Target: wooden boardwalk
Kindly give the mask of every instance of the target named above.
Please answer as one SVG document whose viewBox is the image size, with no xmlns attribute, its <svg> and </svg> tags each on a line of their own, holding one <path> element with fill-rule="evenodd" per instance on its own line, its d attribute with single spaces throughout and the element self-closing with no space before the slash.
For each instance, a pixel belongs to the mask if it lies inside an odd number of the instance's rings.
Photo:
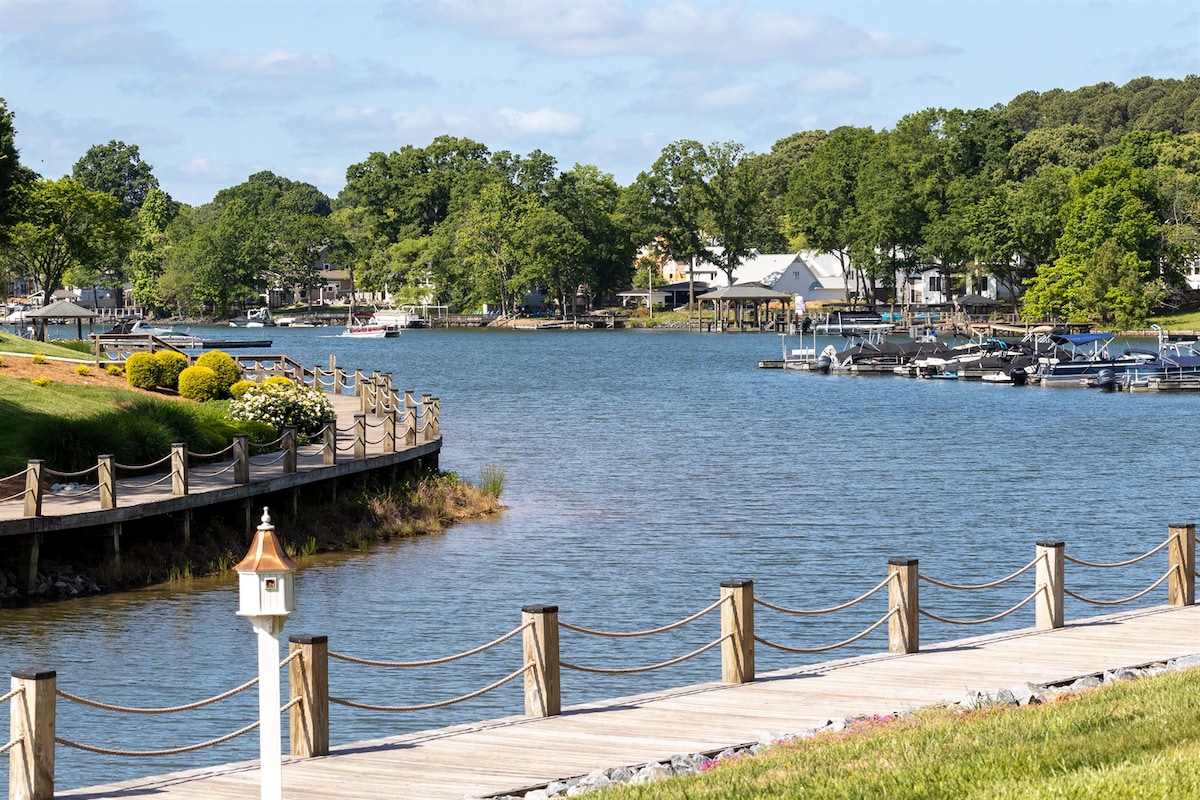
<svg viewBox="0 0 1200 800">
<path fill-rule="evenodd" d="M 760 675 L 755 683 L 734 686 L 712 683 L 570 707 L 559 717 L 536 719 L 511 717 L 335 747 L 330 756 L 305 760 L 287 759 L 283 768 L 284 797 L 357 800 L 460 800 L 465 796 L 487 796 L 540 786 L 554 780 L 584 775 L 598 768 L 635 765 L 684 753 L 711 751 L 805 729 L 849 715 L 885 713 L 960 699 L 971 690 L 992 691 L 1025 683 L 1058 683 L 1120 667 L 1134 667 L 1200 652 L 1200 606 L 1153 608 L 1071 622 L 1059 630 L 1019 630 L 934 645 L 915 655 L 874 654 Z M 59 793 L 62 798 L 154 798 L 158 800 L 252 800 L 259 797 L 258 769 L 252 761 Z"/>
</svg>

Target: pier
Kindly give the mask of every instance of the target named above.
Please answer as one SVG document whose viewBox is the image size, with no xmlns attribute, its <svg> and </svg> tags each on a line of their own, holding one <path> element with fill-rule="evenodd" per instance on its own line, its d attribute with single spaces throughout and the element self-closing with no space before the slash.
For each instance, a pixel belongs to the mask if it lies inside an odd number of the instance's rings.
<svg viewBox="0 0 1200 800">
<path fill-rule="evenodd" d="M 192 515 L 198 509 L 240 504 L 245 512 L 247 531 L 253 528 L 253 509 L 260 498 L 296 509 L 299 492 L 306 487 L 327 489 L 331 495 L 337 492 L 338 481 L 377 472 L 416 468 L 437 469 L 441 443 L 439 398 L 393 388 L 391 374 L 347 372 L 333 364 L 329 369 L 304 367 L 285 355 L 241 356 L 236 359 L 246 375 L 260 379 L 283 375 L 299 385 L 320 388 L 330 400 L 336 416 L 304 445 L 292 427 L 271 443 L 252 444 L 245 435 L 236 435 L 230 445 L 214 453 L 194 452 L 185 442 L 173 445 L 171 454 L 150 464 L 120 465 L 110 456 L 100 454 L 94 467 L 69 473 L 52 470 L 42 460 L 32 460 L 22 472 L 0 479 L 0 486 L 20 487 L 0 495 L 0 546 L 20 548 L 18 581 L 23 591 L 30 591 L 36 576 L 40 547 L 45 538 L 86 529 L 106 530 L 108 555 L 119 559 L 123 525 L 150 519 L 189 541 Z M 49 491 L 54 483 L 65 489 Z"/>
<path fill-rule="evenodd" d="M 284 797 L 455 799 L 519 793 L 599 769 L 665 760 L 676 754 L 707 753 L 802 731 L 846 715 L 881 714 L 959 700 L 968 693 L 1028 684 L 1062 684 L 1108 671 L 1157 664 L 1200 652 L 1195 601 L 1195 524 L 1170 525 L 1165 539 L 1146 553 L 1117 563 L 1091 562 L 1069 555 L 1062 541 L 1037 541 L 1031 561 L 986 584 L 959 584 L 922 572 L 917 558 L 890 558 L 883 580 L 842 604 L 820 609 L 792 608 L 759 595 L 752 579 L 722 581 L 715 602 L 684 618 L 645 631 L 602 631 L 560 618 L 557 605 L 521 606 L 519 624 L 492 641 L 457 654 L 420 662 L 376 661 L 336 651 L 336 635 L 294 634 L 281 668 L 288 669 L 287 699 L 279 709 L 289 717 L 291 753 L 282 768 Z M 62 690 L 70 681 L 48 670 L 15 670 L 9 702 L 13 738 L 3 747 L 10 759 L 10 798 L 40 797 L 52 794 L 54 746 L 79 747 L 118 756 L 95 741 L 81 746 L 75 736 L 103 737 L 103 731 L 69 731 L 53 725 L 56 701 L 99 703 Z M 342 699 L 329 679 L 328 662 L 334 658 L 364 669 L 421 669 L 517 642 L 511 675 L 461 697 L 418 706 L 371 705 L 366 698 Z M 331 747 L 328 708 L 333 703 L 391 714 L 465 701 L 519 678 L 524 684 L 525 714 Z M 253 761 L 59 792 L 54 796 L 229 800 L 258 797 L 259 768 Z M 592 703 L 563 706 L 559 676 L 564 669 L 596 673 L 635 673 L 666 668 L 709 652 L 719 664 L 711 682 Z M 684 625 L 712 625 L 716 639 L 696 650 L 661 663 L 633 666 L 575 663 L 566 636 L 627 637 L 665 635 Z M 801 616 L 834 614 L 865 602 L 879 606 L 879 620 L 838 642 L 798 645 L 769 640 L 755 632 L 756 612 Z M 1166 562 L 1163 576 L 1127 598 L 1090 597 L 1069 587 L 1067 570 L 1115 570 L 1156 557 Z M 755 671 L 755 648 L 768 647 L 798 654 L 830 653 L 887 626 L 887 651 L 762 673 Z M 1001 614 L 964 618 L 962 607 L 942 608 L 948 597 L 988 590 L 1020 579 L 1033 591 Z M 994 622 L 1022 611 L 1032 612 L 1033 626 L 929 645 L 921 643 L 920 619 L 967 626 Z M 1148 596 L 1165 585 L 1167 605 L 1066 621 L 1064 599 L 1102 607 L 1120 606 Z M 115 713 L 173 713 L 183 708 L 133 709 L 100 705 Z M 254 685 L 252 681 L 221 695 L 192 703 L 188 708 L 218 701 Z M 253 723 L 219 740 L 184 747 L 208 747 L 253 730 Z M 921 599 L 922 586 L 937 587 L 933 604 Z M 42 793 L 28 790 L 40 776 Z"/>
</svg>

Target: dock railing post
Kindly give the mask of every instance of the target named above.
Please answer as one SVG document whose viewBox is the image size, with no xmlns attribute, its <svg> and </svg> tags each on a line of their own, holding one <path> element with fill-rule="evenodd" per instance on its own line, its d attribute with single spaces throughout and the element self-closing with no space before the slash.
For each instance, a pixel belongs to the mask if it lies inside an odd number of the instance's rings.
<svg viewBox="0 0 1200 800">
<path fill-rule="evenodd" d="M 393 376 L 391 372 L 385 372 L 382 376 L 383 397 L 380 402 L 383 412 L 395 410 L 392 400 L 394 394 L 393 383 Z"/>
<path fill-rule="evenodd" d="M 383 447 L 385 453 L 391 454 L 396 452 L 396 412 L 390 411 L 383 416 Z"/>
<path fill-rule="evenodd" d="M 299 698 L 300 702 L 290 709 L 290 743 L 292 756 L 304 758 L 329 755 L 328 637 L 321 635 L 298 634 L 289 636 L 289 654 L 301 652 L 300 656 L 292 660 L 289 665 L 289 699 Z"/>
<path fill-rule="evenodd" d="M 432 395 L 423 393 L 421 405 L 421 427 L 423 431 L 423 441 L 428 441 L 432 439 Z"/>
<path fill-rule="evenodd" d="M 117 503 L 117 494 L 115 460 L 114 455 L 99 455 L 98 460 L 98 475 L 100 507 L 103 511 L 115 508 Z"/>
<path fill-rule="evenodd" d="M 523 663 L 527 666 L 524 675 L 525 715 L 529 717 L 558 716 L 561 712 L 558 605 L 529 605 L 522 608 L 522 623 L 528 625 L 523 632 Z"/>
<path fill-rule="evenodd" d="M 172 492 L 173 496 L 184 496 L 188 494 L 189 490 L 187 443 L 172 443 L 171 448 L 171 458 Z"/>
<path fill-rule="evenodd" d="M 12 671 L 11 688 L 22 692 L 10 700 L 10 724 L 11 740 L 20 742 L 9 753 L 9 800 L 41 800 L 54 797 L 56 686 L 56 672 L 52 670 L 20 669 Z"/>
<path fill-rule="evenodd" d="M 249 437 L 245 434 L 234 434 L 233 441 L 234 467 L 233 472 L 235 484 L 240 485 L 248 484 L 250 480 Z"/>
<path fill-rule="evenodd" d="M 23 516 L 28 517 L 38 517 L 42 515 L 42 500 L 43 496 L 42 485 L 42 473 L 45 461 L 41 459 L 32 459 L 27 462 Z"/>
<path fill-rule="evenodd" d="M 1189 606 L 1195 604 L 1195 581 L 1196 573 L 1195 560 L 1196 542 L 1195 524 L 1170 524 L 1169 535 L 1168 555 L 1170 574 L 1168 581 L 1168 603 L 1173 606 Z"/>
<path fill-rule="evenodd" d="M 335 464 L 337 455 L 336 440 L 337 434 L 336 419 L 326 420 L 322 432 L 322 453 L 324 466 L 331 466 Z"/>
<path fill-rule="evenodd" d="M 416 445 L 417 441 L 417 429 L 416 406 L 413 389 L 404 391 L 404 434 L 406 447 L 412 447 Z"/>
<path fill-rule="evenodd" d="M 431 420 L 434 439 L 440 438 L 440 399 L 436 396 L 432 398 L 432 407 L 431 405 L 432 415 Z"/>
<path fill-rule="evenodd" d="M 720 613 L 722 642 L 721 646 L 722 682 L 737 684 L 753 682 L 755 678 L 754 616 L 753 581 L 748 579 L 725 580 L 720 583 L 722 604 Z"/>
<path fill-rule="evenodd" d="M 918 560 L 900 557 L 888 559 L 890 580 L 888 593 L 890 618 L 889 623 L 889 653 L 919 653 L 919 573 Z"/>
<path fill-rule="evenodd" d="M 367 417 L 365 413 L 362 413 L 354 415 L 355 424 L 354 427 L 354 458 L 357 460 L 362 460 L 366 458 L 366 423 Z"/>
<path fill-rule="evenodd" d="M 333 366 L 334 383 L 332 389 L 332 393 L 339 395 L 343 394 L 346 385 L 345 374 L 341 367 Z"/>
<path fill-rule="evenodd" d="M 371 405 L 369 394 L 373 387 L 368 377 L 365 384 L 361 388 L 361 393 L 358 395 L 359 399 L 359 411 L 362 413 L 368 413 Z"/>
<path fill-rule="evenodd" d="M 361 368 L 356 368 L 354 371 L 354 392 L 355 396 L 359 396 L 362 394 L 363 382 L 363 372 Z"/>
<path fill-rule="evenodd" d="M 282 448 L 284 452 L 283 462 L 282 460 L 284 474 L 294 474 L 297 469 L 297 426 L 285 426 L 282 435 Z"/>
<path fill-rule="evenodd" d="M 1035 617 L 1037 629 L 1056 629 L 1064 626 L 1064 561 L 1065 543 L 1060 541 L 1038 541 L 1036 545 L 1036 557 L 1037 561 L 1035 571 L 1036 580 Z"/>
<path fill-rule="evenodd" d="M 312 388 L 319 392 L 324 392 L 324 386 L 322 382 L 322 367 L 319 365 L 314 365 L 312 371 L 313 379 Z"/>
</svg>

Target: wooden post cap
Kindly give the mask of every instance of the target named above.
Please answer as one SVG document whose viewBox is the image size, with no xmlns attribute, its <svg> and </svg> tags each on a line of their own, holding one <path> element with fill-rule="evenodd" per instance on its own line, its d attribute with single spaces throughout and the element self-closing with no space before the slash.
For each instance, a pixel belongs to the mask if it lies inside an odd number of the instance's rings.
<svg viewBox="0 0 1200 800">
<path fill-rule="evenodd" d="M 1065 543 L 1062 541 L 1040 540 L 1036 542 L 1036 546 L 1042 547 L 1059 548 L 1065 546 Z"/>
<path fill-rule="evenodd" d="M 903 557 L 890 557 L 887 564 L 894 566 L 914 566 L 918 564 L 918 559 Z"/>
<path fill-rule="evenodd" d="M 524 605 L 521 610 L 525 613 L 537 614 L 548 613 L 557 613 L 560 608 L 556 605 Z"/>
<path fill-rule="evenodd" d="M 730 579 L 728 580 L 721 581 L 720 586 L 723 588 L 747 588 L 753 586 L 753 579 Z"/>
<path fill-rule="evenodd" d="M 13 678 L 24 680 L 46 680 L 56 678 L 56 670 L 49 670 L 33 668 L 21 668 L 13 670 L 11 674 Z"/>
<path fill-rule="evenodd" d="M 328 635 L 298 634 L 291 634 L 288 640 L 291 643 L 306 645 L 319 644 L 326 644 L 328 641 Z"/>
<path fill-rule="evenodd" d="M 1170 523 L 1169 526 L 1171 528 L 1184 528 L 1188 527 L 1193 523 L 1185 523 L 1179 522 L 1181 523 Z"/>
</svg>

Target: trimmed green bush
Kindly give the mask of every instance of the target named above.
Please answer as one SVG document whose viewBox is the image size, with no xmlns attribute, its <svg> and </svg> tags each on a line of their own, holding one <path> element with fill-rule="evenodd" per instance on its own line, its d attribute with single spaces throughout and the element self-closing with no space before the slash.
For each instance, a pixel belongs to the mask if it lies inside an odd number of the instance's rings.
<svg viewBox="0 0 1200 800">
<path fill-rule="evenodd" d="M 35 353 L 31 360 L 34 365 L 43 365 L 47 363 L 47 360 L 43 353 L 37 352 L 39 353 Z"/>
<path fill-rule="evenodd" d="M 106 371 L 108 375 L 113 376 L 120 376 L 122 372 L 121 368 L 115 364 L 110 364 Z"/>
<path fill-rule="evenodd" d="M 197 401 L 205 401 L 217 399 L 222 392 L 222 385 L 221 380 L 213 369 L 205 366 L 196 365 L 184 369 L 178 377 L 178 391 L 180 396 Z"/>
<path fill-rule="evenodd" d="M 230 387 L 242 378 L 241 370 L 234 359 L 225 352 L 218 350 L 214 350 L 201 355 L 196 361 L 196 366 L 208 368 L 217 376 L 219 389 L 218 396 L 228 396 Z"/>
<path fill-rule="evenodd" d="M 229 389 L 229 393 L 232 399 L 237 400 L 241 399 L 248 389 L 257 385 L 254 381 L 246 380 L 240 380 L 233 384 Z"/>
<path fill-rule="evenodd" d="M 129 385 L 139 389 L 154 390 L 159 384 L 159 377 L 158 362 L 152 354 L 143 352 L 131 354 L 126 360 L 125 366 L 126 378 Z"/>
<path fill-rule="evenodd" d="M 266 384 L 292 386 L 293 384 L 292 380 L 285 376 L 270 376 L 262 383 Z"/>
<path fill-rule="evenodd" d="M 161 350 L 153 355 L 158 366 L 158 386 L 169 389 L 177 389 L 179 377 L 182 372 L 188 365 L 188 360 L 185 355 L 171 350 Z"/>
<path fill-rule="evenodd" d="M 75 373 L 81 376 L 88 376 L 90 373 L 90 368 L 86 365 L 79 365 L 75 367 Z"/>
<path fill-rule="evenodd" d="M 45 388 L 50 386 L 52 382 L 49 378 L 43 376 L 31 380 L 31 384 L 37 387 L 41 388 Z"/>
</svg>

